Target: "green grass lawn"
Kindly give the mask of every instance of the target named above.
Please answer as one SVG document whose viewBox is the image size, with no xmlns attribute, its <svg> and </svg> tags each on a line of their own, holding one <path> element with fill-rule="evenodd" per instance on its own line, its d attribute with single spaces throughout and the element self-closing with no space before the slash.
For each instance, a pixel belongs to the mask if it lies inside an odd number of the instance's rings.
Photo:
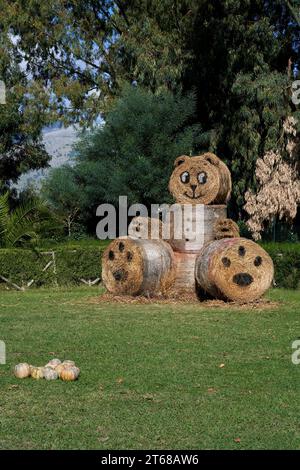
<svg viewBox="0 0 300 470">
<path fill-rule="evenodd" d="M 7 449 L 212 449 L 300 449 L 300 367 L 291 363 L 292 342 L 300 336 L 300 291 L 272 290 L 269 297 L 283 304 L 265 311 L 225 308 L 206 308 L 200 305 L 165 304 L 135 305 L 91 303 L 91 298 L 99 295 L 99 289 L 78 288 L 67 290 L 33 290 L 25 293 L 13 292 L 0 292 L 0 339 L 7 343 L 7 365 L 0 366 L 0 449 Z M 82 371 L 79 381 L 74 383 L 35 381 L 31 379 L 19 380 L 13 377 L 12 369 L 15 364 L 23 361 L 42 366 L 52 357 L 76 360 Z"/>
</svg>

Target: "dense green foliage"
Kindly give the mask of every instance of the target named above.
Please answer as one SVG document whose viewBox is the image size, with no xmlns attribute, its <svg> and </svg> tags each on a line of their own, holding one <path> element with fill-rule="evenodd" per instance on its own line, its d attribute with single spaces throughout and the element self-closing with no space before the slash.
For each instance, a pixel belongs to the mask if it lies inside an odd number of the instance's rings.
<svg viewBox="0 0 300 470">
<path fill-rule="evenodd" d="M 50 178 L 45 185 L 45 193 L 50 203 L 67 215 L 72 209 L 79 208 L 81 219 L 94 220 L 97 206 L 104 202 L 118 204 L 120 194 L 128 197 L 128 204 L 139 203 L 147 204 L 168 202 L 170 198 L 167 187 L 175 157 L 185 153 L 191 154 L 196 148 L 200 130 L 198 125 L 189 125 L 196 107 L 193 94 L 185 97 L 175 96 L 169 92 L 155 94 L 134 87 L 126 89 L 121 97 L 107 114 L 105 124 L 93 132 L 87 134 L 79 144 L 77 150 L 76 166 L 51 170 Z"/>
<path fill-rule="evenodd" d="M 78 182 L 76 179 L 76 173 L 73 168 L 67 165 L 50 170 L 50 176 L 43 183 L 42 193 L 43 193 L 55 215 L 61 222 L 61 226 L 64 233 L 71 237 L 76 236 L 76 228 L 78 232 L 78 219 L 80 219 L 80 211 L 83 207 L 84 195 Z M 84 231 L 83 226 L 79 226 L 82 227 L 83 235 Z"/>
<path fill-rule="evenodd" d="M 40 136 L 41 130 L 47 119 L 43 117 L 46 109 L 43 101 L 42 94 L 34 99 L 30 94 L 30 83 L 28 74 L 24 68 L 19 66 L 23 61 L 21 54 L 16 52 L 10 41 L 11 36 L 7 37 L 2 33 L 1 24 L 5 16 L 1 14 L 0 21 L 0 29 L 1 33 L 0 42 L 0 79 L 5 83 L 6 91 L 6 104 L 0 104 L 0 193 L 9 188 L 12 183 L 16 183 L 20 175 L 28 171 L 46 167 L 49 161 L 49 157 L 41 141 Z M 1 9 L 2 6 L 0 1 L 0 11 L 4 12 L 5 8 Z"/>
<path fill-rule="evenodd" d="M 35 280 L 34 287 L 57 285 L 61 286 L 68 285 L 76 285 L 81 284 L 80 279 L 91 280 L 101 277 L 101 255 L 107 245 L 107 241 L 103 242 L 94 240 L 88 241 L 83 241 L 77 242 L 72 242 L 50 246 L 49 244 L 33 251 L 26 249 L 0 249 L 0 274 L 21 286 L 25 286 L 31 279 Z M 298 244 L 276 244 L 270 243 L 262 245 L 271 256 L 274 262 L 275 268 L 275 283 L 276 287 L 283 287 L 293 289 L 300 289 L 300 249 Z M 44 252 L 50 252 L 55 251 L 56 267 L 56 274 L 52 266 L 44 272 L 42 271 L 48 262 L 52 260 L 51 254 L 41 255 Z"/>
<path fill-rule="evenodd" d="M 27 249 L 0 249 L 0 274 L 20 286 L 26 287 L 27 283 L 33 279 L 35 287 L 60 285 L 60 286 L 81 284 L 80 279 L 93 280 L 101 276 L 101 254 L 105 248 L 105 243 L 98 242 L 98 245 L 94 244 L 87 245 L 77 244 L 59 245 L 50 249 L 46 248 L 32 251 Z M 47 270 L 43 271 L 45 267 L 52 259 L 51 251 L 55 250 L 55 266 L 52 264 Z"/>
<path fill-rule="evenodd" d="M 291 362 L 292 344 L 298 336 L 300 293 L 277 289 L 270 292 L 268 297 L 279 304 L 270 304 L 267 309 L 224 308 L 200 305 L 174 304 L 127 305 L 119 303 L 104 303 L 99 300 L 101 289 L 75 288 L 69 289 L 44 289 L 26 292 L 0 292 L 1 338 L 5 340 L 7 348 L 7 364 L 0 367 L 1 407 L 0 449 L 48 450 L 61 449 L 156 449 L 299 449 L 300 384 L 299 367 Z M 73 383 L 37 381 L 31 379 L 19 380 L 12 376 L 12 369 L 15 364 L 25 361 L 34 365 L 44 365 L 53 357 L 74 360 L 82 370 L 79 380 Z"/>
<path fill-rule="evenodd" d="M 275 271 L 275 285 L 278 287 L 282 287 L 296 289 L 300 288 L 300 243 L 266 243 L 268 244 L 263 244 L 263 246 L 273 259 Z"/>
<path fill-rule="evenodd" d="M 122 83 L 135 81 L 153 90 L 186 88 L 195 85 L 199 91 L 199 109 L 205 120 L 216 119 L 213 114 L 217 113 L 219 122 L 227 105 L 226 99 L 238 73 L 266 72 L 274 70 L 285 72 L 289 58 L 298 63 L 297 49 L 299 36 L 299 30 L 296 20 L 287 4 L 279 0 L 228 0 L 224 1 L 192 0 L 133 0 L 126 2 L 111 0 L 72 0 L 67 3 L 63 0 L 52 0 L 42 3 L 37 0 L 1 0 L 1 10 L 7 12 L 0 21 L 4 32 L 9 29 L 18 35 L 18 41 L 6 41 L 21 62 L 20 50 L 22 51 L 38 85 L 47 84 L 49 97 L 49 85 L 55 93 L 51 98 L 52 110 L 55 103 L 59 111 L 65 110 L 70 118 L 86 119 L 90 115 L 99 113 L 99 96 L 87 92 L 101 90 L 100 103 L 103 107 L 109 97 L 115 96 Z M 41 93 L 41 88 L 37 85 L 37 91 Z M 63 54 L 55 54 L 59 49 Z"/>
<path fill-rule="evenodd" d="M 30 170 L 34 170 L 47 167 L 50 158 L 40 140 L 40 134 L 30 130 L 28 126 L 25 125 L 24 118 L 20 110 L 21 102 L 17 101 L 11 105 L 10 102 L 6 105 L 0 105 L 0 191 L 4 191 L 10 188 L 11 184 L 16 182 L 20 176 Z"/>
<path fill-rule="evenodd" d="M 30 110 L 32 119 L 39 111 L 44 121 L 44 112 L 49 114 L 48 119 L 59 118 L 66 122 L 75 121 L 84 126 L 90 125 L 101 113 L 105 115 L 121 92 L 125 82 L 158 93 L 166 89 L 174 93 L 196 91 L 196 111 L 191 119 L 201 125 L 200 139 L 202 148 L 214 151 L 229 164 L 235 182 L 230 212 L 236 217 L 241 217 L 245 191 L 250 188 L 255 189 L 254 169 L 257 158 L 267 150 L 281 148 L 282 122 L 287 115 L 298 115 L 290 97 L 290 87 L 294 75 L 299 69 L 300 28 L 288 3 L 281 0 L 217 0 L 213 2 L 206 0 L 179 0 L 133 0 L 126 2 L 107 0 L 70 1 L 54 0 L 42 3 L 36 0 L 0 0 L 0 5 L 6 13 L 0 21 L 4 34 L 4 49 L 12 51 L 18 64 L 26 58 L 28 71 L 32 74 L 31 98 L 25 107 Z M 85 175 L 90 173 L 93 158 L 89 158 L 89 169 L 81 175 L 92 196 L 97 193 L 97 203 L 101 203 L 106 190 L 100 188 L 98 175 L 93 181 Z M 149 175 L 150 161 L 147 155 L 136 153 L 136 167 Z M 110 185 L 126 186 L 126 182 L 117 171 Z M 145 197 L 149 203 L 160 195 L 156 190 L 149 194 L 146 186 Z M 108 179 L 114 162 L 103 165 Z M 137 193 L 132 182 L 129 188 L 134 200 Z M 152 160 L 151 174 L 160 171 L 160 164 L 156 169 Z M 13 32 L 15 36 L 6 36 L 7 31 Z M 133 180 L 141 182 L 133 172 Z M 132 169 L 132 159 L 126 165 Z M 93 139 L 96 149 L 99 153 L 99 147 Z M 90 144 L 87 152 L 93 153 Z M 37 103 L 43 103 L 36 110 Z M 146 138 L 144 148 L 149 144 Z M 185 153 L 191 149 L 187 145 Z M 125 151 L 124 162 L 128 158 Z"/>
</svg>

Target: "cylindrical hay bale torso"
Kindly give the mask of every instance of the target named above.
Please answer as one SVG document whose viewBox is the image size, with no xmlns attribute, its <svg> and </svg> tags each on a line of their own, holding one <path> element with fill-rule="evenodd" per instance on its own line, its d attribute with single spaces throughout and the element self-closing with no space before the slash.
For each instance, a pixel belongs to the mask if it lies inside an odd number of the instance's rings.
<svg viewBox="0 0 300 470">
<path fill-rule="evenodd" d="M 229 238 L 214 241 L 204 246 L 197 257 L 195 265 L 195 272 L 196 286 L 200 292 L 205 293 L 212 297 L 217 299 L 239 301 L 247 302 L 255 300 L 261 297 L 271 285 L 274 273 L 274 269 L 272 260 L 262 247 L 250 240 L 242 238 Z"/>
<path fill-rule="evenodd" d="M 181 292 L 188 292 L 195 293 L 195 278 L 194 274 L 195 270 L 195 262 L 198 255 L 193 253 L 184 253 L 174 252 L 174 256 L 176 265 L 176 271 L 174 284 L 172 288 L 177 294 Z"/>
<path fill-rule="evenodd" d="M 215 223 L 219 218 L 226 219 L 227 209 L 225 205 L 208 206 L 202 205 L 189 205 L 181 204 L 182 212 L 182 218 L 179 213 L 170 212 L 170 238 L 169 243 L 175 251 L 189 253 L 198 253 L 204 244 L 215 239 L 214 230 Z M 188 206 L 189 210 L 185 210 Z M 180 238 L 178 240 L 178 233 Z"/>
<path fill-rule="evenodd" d="M 174 281 L 174 274 L 175 266 L 173 252 L 169 245 L 165 242 L 161 240 L 136 240 L 128 238 L 121 238 L 115 240 L 108 246 L 103 255 L 102 262 L 102 277 L 104 284 L 108 291 L 115 294 L 140 295 L 152 296 L 167 293 Z"/>
<path fill-rule="evenodd" d="M 163 231 L 163 224 L 161 220 L 157 218 L 154 218 L 138 216 L 133 218 L 129 225 L 128 230 L 128 234 L 131 238 L 138 239 L 144 239 L 157 240 L 162 239 Z"/>
</svg>

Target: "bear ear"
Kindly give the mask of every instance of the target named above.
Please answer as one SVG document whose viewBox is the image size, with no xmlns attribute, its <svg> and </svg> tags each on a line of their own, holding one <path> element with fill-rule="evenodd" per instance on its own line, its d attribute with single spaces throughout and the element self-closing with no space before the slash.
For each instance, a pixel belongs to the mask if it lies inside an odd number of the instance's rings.
<svg viewBox="0 0 300 470">
<path fill-rule="evenodd" d="M 208 152 L 210 153 L 205 153 L 202 157 L 207 161 L 213 165 L 215 166 L 219 166 L 220 162 L 220 160 L 215 154 Z"/>
<path fill-rule="evenodd" d="M 185 155 L 184 155 L 177 157 L 174 163 L 174 167 L 177 167 L 186 162 L 190 157 Z"/>
</svg>

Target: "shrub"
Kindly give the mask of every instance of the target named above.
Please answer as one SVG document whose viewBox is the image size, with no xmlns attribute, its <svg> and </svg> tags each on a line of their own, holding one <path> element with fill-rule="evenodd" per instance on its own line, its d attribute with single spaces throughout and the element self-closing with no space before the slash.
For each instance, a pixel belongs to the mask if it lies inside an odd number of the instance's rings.
<svg viewBox="0 0 300 470">
<path fill-rule="evenodd" d="M 264 243 L 262 245 L 270 255 L 273 259 L 275 270 L 275 283 L 276 287 L 282 287 L 296 289 L 300 287 L 300 247 L 299 243 Z"/>
<path fill-rule="evenodd" d="M 33 287 L 48 286 L 54 286 L 77 285 L 81 284 L 80 279 L 91 280 L 101 277 L 101 256 L 108 242 L 92 241 L 85 241 L 60 245 L 47 250 L 41 248 L 37 251 L 21 249 L 0 249 L 0 274 L 20 286 L 26 286 L 28 282 L 34 279 Z M 276 287 L 280 287 L 296 289 L 300 287 L 300 248 L 299 244 L 280 243 L 264 243 L 262 245 L 271 256 L 274 262 L 275 268 L 275 283 Z M 54 272 L 52 264 L 45 272 L 43 269 L 51 259 L 51 254 L 47 255 L 41 254 L 46 252 L 50 253 L 53 249 L 55 253 L 56 267 L 56 275 Z"/>
<path fill-rule="evenodd" d="M 44 286 L 67 285 L 77 285 L 82 283 L 79 279 L 92 280 L 101 276 L 101 255 L 104 249 L 104 244 L 99 242 L 99 245 L 83 247 L 79 245 L 60 246 L 53 249 L 55 254 L 55 271 L 52 263 L 47 270 L 43 271 L 45 267 L 52 259 L 51 250 L 41 250 L 35 251 L 19 249 L 4 249 L 0 250 L 0 275 L 10 280 L 20 286 L 26 287 L 28 283 L 33 279 L 34 281 L 33 286 L 38 287 Z"/>
</svg>

